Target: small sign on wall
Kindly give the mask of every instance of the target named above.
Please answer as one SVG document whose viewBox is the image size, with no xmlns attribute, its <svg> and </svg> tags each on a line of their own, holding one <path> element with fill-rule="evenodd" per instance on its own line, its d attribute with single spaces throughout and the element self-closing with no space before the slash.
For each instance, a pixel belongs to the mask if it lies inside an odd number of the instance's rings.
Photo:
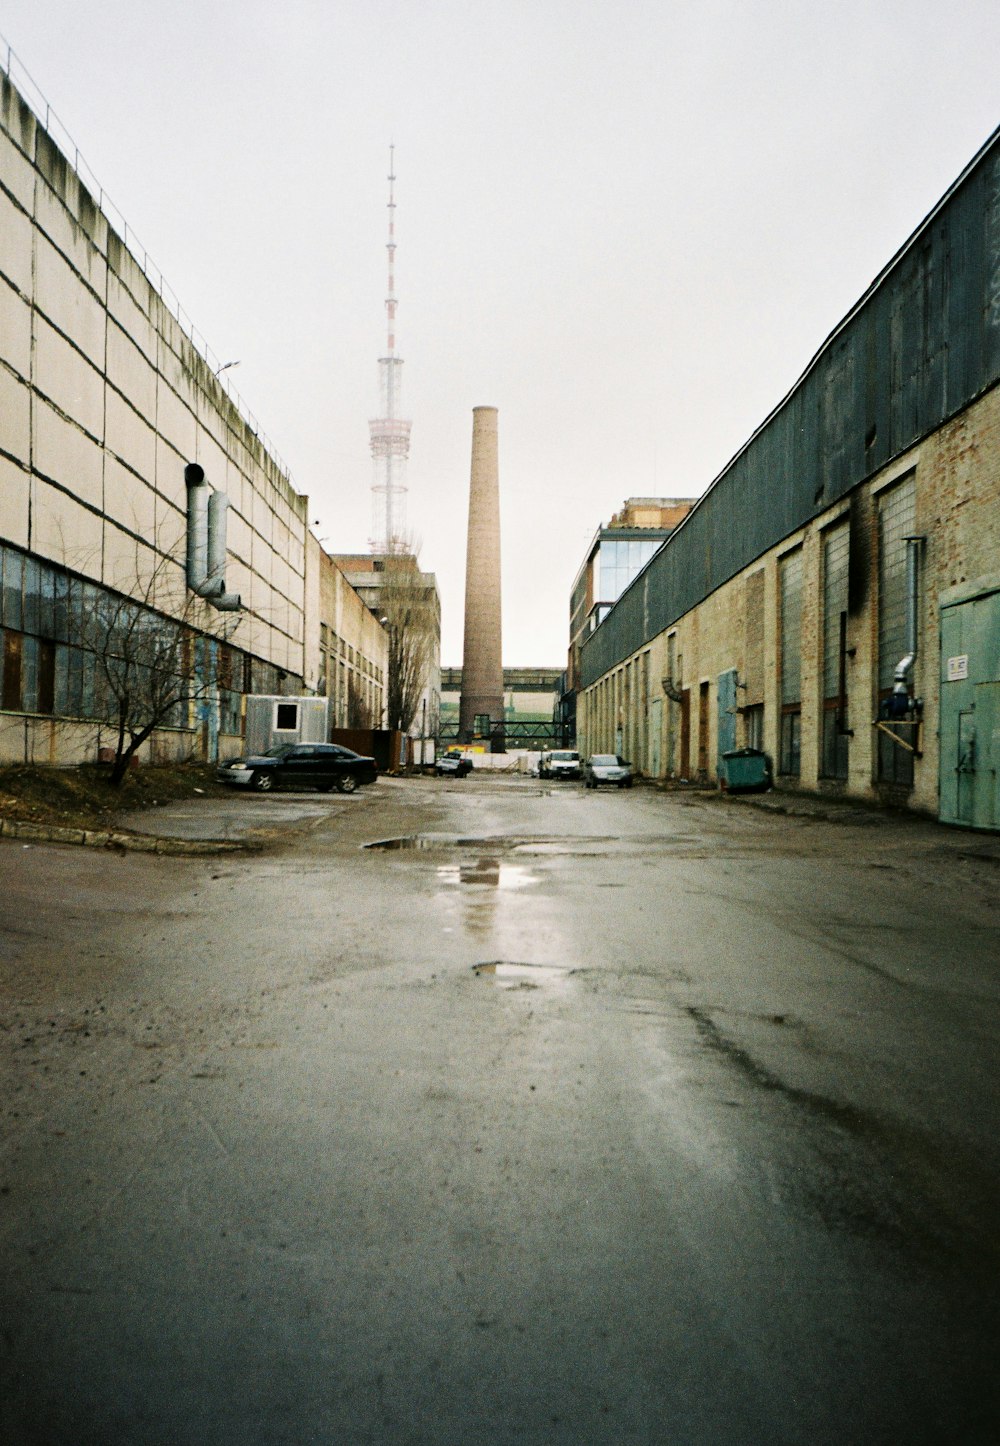
<svg viewBox="0 0 1000 1446">
<path fill-rule="evenodd" d="M 968 654 L 951 657 L 947 658 L 947 681 L 951 682 L 964 680 L 968 678 Z"/>
</svg>

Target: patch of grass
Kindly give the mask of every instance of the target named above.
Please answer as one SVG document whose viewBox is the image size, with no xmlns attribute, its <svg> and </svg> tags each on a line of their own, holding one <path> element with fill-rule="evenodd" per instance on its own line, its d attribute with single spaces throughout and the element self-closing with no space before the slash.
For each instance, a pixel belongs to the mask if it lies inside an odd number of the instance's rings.
<svg viewBox="0 0 1000 1446">
<path fill-rule="evenodd" d="M 125 811 L 152 807 L 179 799 L 188 799 L 199 794 L 216 797 L 227 795 L 225 786 L 216 782 L 214 766 L 199 764 L 142 767 L 131 770 L 119 788 L 112 787 L 109 781 L 110 767 L 88 764 L 66 768 L 19 764 L 0 767 L 0 818 L 84 828 L 109 826 Z"/>
</svg>

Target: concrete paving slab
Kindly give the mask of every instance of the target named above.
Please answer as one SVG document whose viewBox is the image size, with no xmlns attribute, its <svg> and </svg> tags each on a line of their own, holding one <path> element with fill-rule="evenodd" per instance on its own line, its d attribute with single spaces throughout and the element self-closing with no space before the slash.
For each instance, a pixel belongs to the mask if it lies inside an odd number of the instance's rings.
<svg viewBox="0 0 1000 1446">
<path fill-rule="evenodd" d="M 171 803 L 154 808 L 126 813 L 119 820 L 120 827 L 136 833 L 165 838 L 229 842 L 253 839 L 265 831 L 300 829 L 315 825 L 341 811 L 346 801 L 314 793 L 280 795 L 240 795 L 225 799 L 209 798 Z"/>
</svg>

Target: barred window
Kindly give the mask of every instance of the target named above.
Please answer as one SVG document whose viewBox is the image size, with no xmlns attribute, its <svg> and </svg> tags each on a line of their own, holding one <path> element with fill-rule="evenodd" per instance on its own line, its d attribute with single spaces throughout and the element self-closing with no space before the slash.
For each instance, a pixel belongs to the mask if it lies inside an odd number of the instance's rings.
<svg viewBox="0 0 1000 1446">
<path fill-rule="evenodd" d="M 847 726 L 846 622 L 848 603 L 849 528 L 846 522 L 827 532 L 823 547 L 823 705 L 821 771 L 824 777 L 843 780 L 848 777 L 849 741 Z"/>
<path fill-rule="evenodd" d="M 880 701 L 892 691 L 896 668 L 906 652 L 907 538 L 916 531 L 915 504 L 915 480 L 912 474 L 879 498 L 878 517 L 879 560 L 878 637 L 878 680 Z M 880 730 L 878 736 L 878 778 L 885 782 L 911 787 L 913 783 L 913 753 Z"/>
<path fill-rule="evenodd" d="M 803 572 L 802 554 L 800 549 L 780 562 L 781 700 L 783 705 L 801 703 L 801 623 Z"/>
<path fill-rule="evenodd" d="M 878 681 L 880 690 L 891 690 L 896 667 L 906 650 L 906 537 L 915 533 L 915 488 L 912 476 L 881 496 L 879 507 L 879 640 Z"/>
<path fill-rule="evenodd" d="M 802 553 L 800 548 L 780 561 L 779 569 L 780 643 L 780 683 L 781 721 L 779 735 L 779 773 L 797 777 L 800 772 L 801 728 L 801 627 L 803 570 Z"/>
</svg>

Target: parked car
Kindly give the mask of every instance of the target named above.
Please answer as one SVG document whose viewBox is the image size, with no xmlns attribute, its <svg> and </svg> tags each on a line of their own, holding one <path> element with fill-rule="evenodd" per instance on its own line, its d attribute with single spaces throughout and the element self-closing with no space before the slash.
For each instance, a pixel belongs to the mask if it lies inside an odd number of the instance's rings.
<svg viewBox="0 0 1000 1446">
<path fill-rule="evenodd" d="M 602 784 L 613 784 L 621 788 L 632 788 L 634 779 L 633 771 L 629 762 L 617 755 L 593 755 L 587 760 L 584 771 L 585 784 L 586 788 L 596 788 Z"/>
<path fill-rule="evenodd" d="M 435 761 L 435 771 L 438 776 L 448 776 L 464 777 L 473 770 L 473 762 L 458 749 L 449 749 Z"/>
<path fill-rule="evenodd" d="M 219 781 L 266 792 L 278 786 L 315 788 L 326 793 L 336 787 L 340 792 L 351 793 L 361 785 L 373 783 L 378 775 L 376 761 L 337 744 L 299 743 L 279 745 L 260 755 L 247 755 L 220 764 L 216 775 Z"/>
<path fill-rule="evenodd" d="M 567 750 L 555 750 L 550 752 L 542 754 L 539 764 L 539 777 L 552 779 L 557 778 L 579 778 L 581 774 L 581 766 L 579 752 Z"/>
</svg>

